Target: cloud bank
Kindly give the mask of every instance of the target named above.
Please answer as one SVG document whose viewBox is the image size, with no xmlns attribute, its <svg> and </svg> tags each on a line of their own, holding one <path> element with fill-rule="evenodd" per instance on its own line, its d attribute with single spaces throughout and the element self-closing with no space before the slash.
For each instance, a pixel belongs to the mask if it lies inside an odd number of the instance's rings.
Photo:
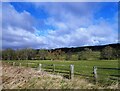
<svg viewBox="0 0 120 91">
<path fill-rule="evenodd" d="M 38 19 L 36 14 L 30 12 L 24 9 L 20 12 L 18 11 L 16 6 L 15 6 L 10 3 L 3 3 L 2 8 L 2 44 L 3 48 L 24 48 L 28 47 L 35 48 L 45 48 L 50 49 L 48 48 L 68 47 L 73 47 L 89 45 L 99 45 L 103 44 L 116 43 L 118 42 L 118 38 L 117 13 L 117 4 L 113 4 L 115 5 L 109 10 L 114 11 L 115 11 L 111 16 L 107 16 L 104 12 L 105 15 L 103 15 L 101 10 L 105 8 L 105 6 L 110 5 L 106 3 L 72 3 L 68 2 L 70 3 L 28 3 L 26 4 L 30 5 L 39 13 L 40 8 L 41 9 L 46 13 L 44 14 L 40 13 L 43 16 L 47 15 L 47 17 L 45 18 Z M 106 15 L 107 17 L 103 17 Z M 26 6 L 25 8 L 27 8 L 27 5 Z"/>
</svg>

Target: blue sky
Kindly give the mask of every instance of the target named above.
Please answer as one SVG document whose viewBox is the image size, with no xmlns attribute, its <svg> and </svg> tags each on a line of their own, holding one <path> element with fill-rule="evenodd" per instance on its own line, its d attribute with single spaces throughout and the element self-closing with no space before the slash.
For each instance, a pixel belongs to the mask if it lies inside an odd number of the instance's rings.
<svg viewBox="0 0 120 91">
<path fill-rule="evenodd" d="M 3 2 L 2 5 L 2 44 L 3 48 L 26 48 L 26 47 L 38 49 L 36 48 L 45 48 L 49 49 L 49 48 L 70 47 L 75 47 L 93 45 L 101 45 L 106 44 L 117 43 L 118 41 L 118 3 L 112 2 L 65 2 L 58 2 L 49 2 L 51 3 L 45 2 L 15 2 L 8 3 Z"/>
</svg>

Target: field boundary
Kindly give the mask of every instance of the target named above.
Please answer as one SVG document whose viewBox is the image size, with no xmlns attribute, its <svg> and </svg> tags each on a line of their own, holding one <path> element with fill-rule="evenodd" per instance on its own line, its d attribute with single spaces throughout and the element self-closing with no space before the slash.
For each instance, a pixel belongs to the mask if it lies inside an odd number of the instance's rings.
<svg viewBox="0 0 120 91">
<path fill-rule="evenodd" d="M 94 66 L 93 69 L 94 78 L 96 83 L 98 82 L 98 79 L 101 74 L 98 74 L 98 70 L 109 70 L 107 71 L 113 70 L 117 70 L 119 73 L 120 68 L 113 68 L 101 67 Z M 114 75 L 116 74 L 112 75 L 114 74 L 110 75 L 109 76 L 110 80 L 116 80 L 120 81 L 120 77 L 119 79 L 120 75 Z"/>
<path fill-rule="evenodd" d="M 74 79 L 74 75 L 81 75 L 79 74 L 75 74 L 80 72 L 77 72 L 73 69 L 76 67 L 72 64 L 68 65 L 58 64 L 48 64 L 34 63 L 29 62 L 31 63 L 22 63 L 18 62 L 20 63 L 14 62 L 7 62 L 10 64 L 14 66 L 20 66 L 18 67 L 24 66 L 22 64 L 26 65 L 24 64 L 26 64 L 27 67 L 30 67 L 31 64 L 36 64 L 36 67 L 38 71 L 43 71 L 41 70 L 53 72 L 55 73 L 56 72 L 69 74 L 69 79 Z M 102 67 L 94 66 L 93 69 L 93 74 L 92 72 L 93 76 L 92 77 L 96 83 L 100 80 L 98 79 L 100 75 L 99 73 L 98 75 L 99 70 L 106 70 L 110 71 L 111 70 L 115 70 L 119 71 L 120 69 L 120 68 L 114 68 Z M 119 80 L 120 82 L 120 79 L 117 78 L 120 77 L 120 75 L 111 74 L 113 75 L 109 75 L 112 81 L 113 80 Z M 64 67 L 62 66 L 68 67 L 68 70 L 64 69 L 57 69 L 55 68 L 59 66 L 60 66 Z M 46 67 L 48 68 L 45 68 Z"/>
</svg>

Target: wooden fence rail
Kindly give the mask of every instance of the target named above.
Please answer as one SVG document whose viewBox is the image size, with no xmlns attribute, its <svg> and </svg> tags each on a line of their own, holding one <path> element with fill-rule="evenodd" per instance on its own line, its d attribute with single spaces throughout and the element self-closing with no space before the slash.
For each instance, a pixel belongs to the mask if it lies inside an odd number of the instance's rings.
<svg viewBox="0 0 120 91">
<path fill-rule="evenodd" d="M 70 65 L 69 68 L 70 66 L 69 72 L 70 70 L 69 75 L 70 73 L 69 78 L 72 79 L 74 78 L 74 65 Z M 59 65 L 57 64 L 47 65 L 45 63 L 44 66 L 52 66 L 52 71 L 55 72 L 55 67 L 58 66 L 67 66 L 65 65 Z M 39 64 L 37 68 L 38 71 L 42 71 L 43 68 L 42 67 L 44 65 L 41 64 Z M 12 62 L 12 65 L 15 66 L 17 64 L 14 62 Z M 30 64 L 34 64 L 32 63 L 27 63 L 28 64 L 26 64 L 28 68 Z M 22 63 L 18 63 L 20 64 L 17 66 L 21 67 L 22 65 Z"/>
<path fill-rule="evenodd" d="M 98 83 L 98 77 L 101 75 L 99 74 L 98 76 L 98 69 L 105 70 L 115 70 L 119 71 L 120 69 L 120 68 L 110 68 L 100 67 L 94 66 L 93 69 L 94 78 L 96 83 Z M 112 77 L 116 76 L 119 77 L 120 75 L 117 75 L 113 74 L 115 75 L 108 75 L 110 76 L 114 76 Z M 118 78 L 117 80 L 119 80 Z M 114 80 L 115 80 L 115 79 L 114 78 Z"/>
<path fill-rule="evenodd" d="M 98 80 L 99 76 L 98 73 L 98 69 L 107 70 L 120 70 L 120 68 L 110 68 L 100 67 L 94 66 L 93 69 L 93 76 L 96 84 L 97 82 L 98 84 Z M 50 70 L 51 68 L 52 70 L 52 72 L 56 72 L 57 68 L 57 66 L 67 66 L 65 65 L 55 64 L 49 65 L 51 64 L 46 65 L 48 64 L 38 64 L 37 70 L 40 71 L 41 71 L 45 68 L 43 67 L 47 67 L 51 66 Z M 69 77 L 70 79 L 74 79 L 74 75 L 75 73 L 74 69 L 74 65 L 70 64 L 72 65 L 66 65 L 69 66 Z M 36 64 L 34 63 L 26 63 L 27 67 L 31 66 L 29 65 L 32 64 Z M 13 62 L 12 61 L 12 65 L 14 66 L 18 63 Z M 17 65 L 21 67 L 22 65 L 22 63 L 20 63 Z M 10 63 L 10 62 L 9 61 L 9 63 Z"/>
<path fill-rule="evenodd" d="M 96 68 L 101 69 L 112 70 L 120 70 L 120 68 L 108 68 L 102 67 L 98 67 Z"/>
<path fill-rule="evenodd" d="M 74 65 L 70 65 L 69 68 L 69 78 L 72 79 L 74 78 Z M 56 65 L 57 66 L 67 66 L 65 65 L 60 65 L 56 64 L 48 65 L 45 64 L 44 66 L 52 66 L 52 71 L 55 72 Z M 42 66 L 40 66 L 38 67 L 42 69 Z M 42 64 L 41 63 L 41 65 L 42 65 Z"/>
</svg>

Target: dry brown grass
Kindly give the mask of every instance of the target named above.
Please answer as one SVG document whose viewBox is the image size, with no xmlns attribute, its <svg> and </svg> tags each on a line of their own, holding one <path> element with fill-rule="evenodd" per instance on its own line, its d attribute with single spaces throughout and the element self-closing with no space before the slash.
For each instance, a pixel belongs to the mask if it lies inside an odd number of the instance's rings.
<svg viewBox="0 0 120 91">
<path fill-rule="evenodd" d="M 74 78 L 74 80 L 66 79 L 59 75 L 56 75 L 50 74 L 46 72 L 40 72 L 35 70 L 31 68 L 19 67 L 14 67 L 7 64 L 3 64 L 3 70 L 2 68 L 3 73 L 2 77 L 3 85 L 3 89 L 20 89 L 18 88 L 26 89 L 24 88 L 29 89 L 102 89 L 106 87 L 101 87 L 97 85 L 95 85 L 82 78 Z M 117 84 L 113 85 L 106 88 L 116 89 L 117 88 Z"/>
</svg>

